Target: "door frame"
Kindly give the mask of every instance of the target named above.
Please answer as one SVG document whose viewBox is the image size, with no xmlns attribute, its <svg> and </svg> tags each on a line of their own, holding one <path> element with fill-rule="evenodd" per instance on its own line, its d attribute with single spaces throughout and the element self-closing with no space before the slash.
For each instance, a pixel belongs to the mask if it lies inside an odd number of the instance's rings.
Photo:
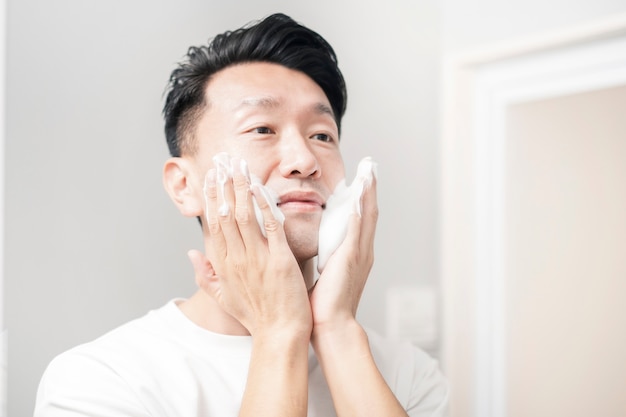
<svg viewBox="0 0 626 417">
<path fill-rule="evenodd" d="M 442 366 L 452 385 L 451 409 L 454 416 L 490 417 L 505 417 L 507 408 L 506 365 L 506 305 L 504 271 L 505 213 L 504 202 L 506 127 L 506 113 L 510 105 L 602 89 L 626 84 L 626 15 L 620 15 L 600 22 L 479 50 L 466 54 L 444 58 L 442 125 L 442 224 L 441 270 L 442 274 L 442 339 L 441 356 Z"/>
</svg>

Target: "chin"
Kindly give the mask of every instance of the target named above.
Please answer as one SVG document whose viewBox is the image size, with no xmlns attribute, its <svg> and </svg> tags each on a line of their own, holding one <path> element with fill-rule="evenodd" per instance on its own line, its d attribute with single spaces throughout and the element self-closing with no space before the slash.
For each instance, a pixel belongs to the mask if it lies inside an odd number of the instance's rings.
<svg viewBox="0 0 626 417">
<path fill-rule="evenodd" d="M 318 251 L 318 229 L 310 230 L 305 230 L 310 228 L 307 228 L 302 227 L 295 230 L 286 227 L 285 229 L 287 240 L 291 250 L 298 261 L 301 262 L 308 260 L 316 256 Z"/>
<path fill-rule="evenodd" d="M 301 250 L 298 248 L 294 249 L 296 250 L 292 249 L 295 259 L 299 262 L 297 263 L 302 263 L 310 260 L 314 258 L 317 254 L 317 250 Z"/>
</svg>

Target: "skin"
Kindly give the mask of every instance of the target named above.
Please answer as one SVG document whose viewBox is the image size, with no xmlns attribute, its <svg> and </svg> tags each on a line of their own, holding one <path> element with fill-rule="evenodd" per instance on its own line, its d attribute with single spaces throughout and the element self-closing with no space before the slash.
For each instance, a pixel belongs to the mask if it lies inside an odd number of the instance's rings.
<svg viewBox="0 0 626 417">
<path fill-rule="evenodd" d="M 354 317 L 373 261 L 373 245 L 377 216 L 375 180 L 362 196 L 362 216 L 351 216 L 347 237 L 330 259 L 315 286 L 311 289 L 319 226 L 325 203 L 337 183 L 344 178 L 344 166 L 339 149 L 338 130 L 328 101 L 322 89 L 305 74 L 272 63 L 246 63 L 227 68 L 213 75 L 206 88 L 207 107 L 195 130 L 197 149 L 194 154 L 167 160 L 164 169 L 164 184 L 173 201 L 186 217 L 204 216 L 206 203 L 208 218 L 203 221 L 204 254 L 195 250 L 189 253 L 199 291 L 178 306 L 188 318 L 207 330 L 230 335 L 252 335 L 253 345 L 248 380 L 239 416 L 305 416 L 307 412 L 308 346 L 312 345 L 327 380 L 338 416 L 367 415 L 402 416 L 406 414 L 384 381 L 373 360 L 365 332 Z M 235 157 L 233 179 L 226 182 L 225 201 L 231 209 L 223 216 L 218 209 L 224 202 L 217 188 L 212 156 L 219 152 L 226 152 Z M 275 220 L 262 193 L 248 183 L 237 158 L 246 160 L 250 172 L 279 194 L 279 207 L 285 215 L 284 226 Z M 252 209 L 254 197 L 263 211 L 267 239 L 262 236 Z"/>
</svg>

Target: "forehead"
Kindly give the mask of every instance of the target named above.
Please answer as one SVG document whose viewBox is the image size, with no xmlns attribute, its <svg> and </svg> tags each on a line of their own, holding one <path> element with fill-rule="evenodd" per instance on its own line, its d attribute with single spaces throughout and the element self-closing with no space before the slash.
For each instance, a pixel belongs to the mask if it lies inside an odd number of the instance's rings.
<svg viewBox="0 0 626 417">
<path fill-rule="evenodd" d="M 328 113 L 333 116 L 330 104 L 323 90 L 308 76 L 302 72 L 290 69 L 278 64 L 259 62 L 234 65 L 226 68 L 213 75 L 208 83 L 205 91 L 207 102 L 211 107 L 217 106 L 227 110 L 234 111 L 242 107 L 251 106 L 269 109 L 287 106 L 291 108 L 297 105 L 309 107 L 320 113 Z"/>
</svg>

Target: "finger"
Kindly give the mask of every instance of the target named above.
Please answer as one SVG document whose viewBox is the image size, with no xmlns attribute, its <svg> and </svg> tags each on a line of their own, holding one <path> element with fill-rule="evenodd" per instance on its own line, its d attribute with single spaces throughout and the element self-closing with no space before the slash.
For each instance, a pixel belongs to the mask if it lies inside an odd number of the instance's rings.
<svg viewBox="0 0 626 417">
<path fill-rule="evenodd" d="M 218 192 L 217 180 L 216 178 L 217 174 L 216 169 L 210 169 L 205 176 L 204 189 L 203 187 L 205 202 L 205 215 L 208 232 L 211 241 L 212 255 L 217 259 L 223 259 L 226 255 L 226 243 L 223 236 L 219 220 L 218 211 L 218 200 L 217 196 Z"/>
<path fill-rule="evenodd" d="M 353 212 L 350 216 L 348 222 L 348 228 L 345 240 L 350 245 L 360 250 L 367 249 L 367 244 L 373 242 L 378 214 L 376 195 L 376 177 L 369 179 L 360 179 L 360 186 L 361 192 Z"/>
<path fill-rule="evenodd" d="M 256 200 L 263 217 L 263 225 L 270 250 L 280 248 L 284 248 L 287 243 L 282 223 L 280 220 L 275 217 L 271 204 L 273 200 L 272 199 L 265 187 L 259 184 L 253 184 L 251 189 Z"/>
<path fill-rule="evenodd" d="M 207 277 L 211 277 L 215 275 L 215 272 L 211 264 L 205 256 L 204 254 L 197 250 L 190 250 L 187 254 L 191 262 L 194 272 L 196 283 L 206 278 Z"/>
<path fill-rule="evenodd" d="M 375 177 L 371 181 L 364 185 L 364 191 L 361 198 L 362 214 L 360 244 L 361 250 L 366 250 L 373 251 L 376 227 L 379 213 L 379 210 L 377 202 L 377 181 Z"/>
<path fill-rule="evenodd" d="M 358 203 L 358 209 L 349 216 L 347 232 L 339 250 L 352 252 L 354 250 L 359 263 L 364 265 L 373 263 L 374 241 L 378 211 L 376 199 L 376 187 L 375 178 L 371 182 L 367 181 L 363 183 L 363 190 Z"/>
<path fill-rule="evenodd" d="M 244 245 L 247 250 L 257 247 L 263 241 L 260 229 L 255 214 L 253 200 L 253 195 L 250 188 L 250 179 L 246 163 L 243 159 L 237 158 L 232 158 L 233 181 L 235 200 L 235 219 L 243 240 Z"/>
<path fill-rule="evenodd" d="M 218 206 L 217 211 L 219 224 L 226 244 L 226 256 L 244 253 L 244 248 L 239 229 L 236 223 L 233 207 L 235 207 L 235 194 L 232 176 L 230 173 L 230 167 L 220 163 L 216 168 L 217 204 Z"/>
<path fill-rule="evenodd" d="M 219 281 L 211 263 L 199 250 L 189 250 L 188 255 L 194 271 L 194 275 L 196 284 L 211 295 L 215 297 Z"/>
<path fill-rule="evenodd" d="M 346 236 L 340 246 L 340 247 L 353 248 L 360 250 L 361 246 L 360 244 L 362 235 L 362 226 L 363 220 L 361 216 L 357 213 L 351 213 L 348 219 L 348 225 L 347 229 Z"/>
</svg>

